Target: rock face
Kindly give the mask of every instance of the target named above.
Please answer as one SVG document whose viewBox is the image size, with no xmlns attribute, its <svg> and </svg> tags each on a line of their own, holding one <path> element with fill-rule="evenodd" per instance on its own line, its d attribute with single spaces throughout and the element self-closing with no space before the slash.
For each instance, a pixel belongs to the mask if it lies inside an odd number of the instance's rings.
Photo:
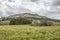
<svg viewBox="0 0 60 40">
<path fill-rule="evenodd" d="M 11 18 L 22 17 L 33 18 L 39 18 L 37 19 L 44 18 L 48 18 L 44 16 L 41 16 L 37 14 L 25 13 L 20 13 L 22 14 L 17 14 L 9 16 Z"/>
</svg>

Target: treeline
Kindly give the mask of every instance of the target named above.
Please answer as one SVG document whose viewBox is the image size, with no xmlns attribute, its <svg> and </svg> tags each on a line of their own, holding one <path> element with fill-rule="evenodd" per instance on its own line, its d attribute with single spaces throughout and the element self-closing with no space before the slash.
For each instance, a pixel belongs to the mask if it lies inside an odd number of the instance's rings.
<svg viewBox="0 0 60 40">
<path fill-rule="evenodd" d="M 43 19 L 39 20 L 31 18 L 22 17 L 19 17 L 15 18 L 3 18 L 1 22 L 0 21 L 0 25 L 24 25 L 28 24 L 26 25 L 38 26 L 50 26 L 54 25 L 54 23 L 47 20 L 48 19 Z"/>
<path fill-rule="evenodd" d="M 10 25 L 20 25 L 27 24 L 31 24 L 32 22 L 32 20 L 30 19 L 18 17 L 19 18 L 14 18 L 10 20 Z"/>
</svg>

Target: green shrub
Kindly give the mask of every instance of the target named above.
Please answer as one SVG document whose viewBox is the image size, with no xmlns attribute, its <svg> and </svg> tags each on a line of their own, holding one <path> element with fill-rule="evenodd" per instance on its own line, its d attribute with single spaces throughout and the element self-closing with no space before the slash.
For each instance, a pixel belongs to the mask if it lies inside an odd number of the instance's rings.
<svg viewBox="0 0 60 40">
<path fill-rule="evenodd" d="M 40 26 L 40 21 L 38 20 L 33 20 L 31 24 L 33 26 Z"/>
<path fill-rule="evenodd" d="M 37 20 L 32 21 L 32 24 L 30 25 L 35 26 L 53 26 L 55 24 L 53 22 L 49 21 L 43 21 L 39 20 L 41 21 Z"/>
<path fill-rule="evenodd" d="M 0 21 L 1 23 L 1 19 Z"/>
<path fill-rule="evenodd" d="M 11 25 L 18 25 L 27 24 L 31 24 L 32 20 L 30 20 L 26 18 L 18 18 L 14 19 L 11 19 L 10 24 Z"/>
<path fill-rule="evenodd" d="M 0 25 L 9 25 L 10 21 L 2 21 L 1 20 Z"/>
<path fill-rule="evenodd" d="M 53 26 L 55 24 L 52 22 L 48 21 L 44 21 L 40 23 L 40 26 Z"/>
<path fill-rule="evenodd" d="M 11 19 L 9 24 L 12 25 L 13 24 L 14 26 L 16 21 L 15 20 L 17 19 Z"/>
</svg>

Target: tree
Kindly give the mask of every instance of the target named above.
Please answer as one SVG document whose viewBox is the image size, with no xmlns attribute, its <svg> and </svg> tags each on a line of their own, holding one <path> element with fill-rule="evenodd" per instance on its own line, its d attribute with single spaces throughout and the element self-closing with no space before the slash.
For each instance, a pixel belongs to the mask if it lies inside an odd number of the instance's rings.
<svg viewBox="0 0 60 40">
<path fill-rule="evenodd" d="M 10 25 L 15 25 L 15 20 L 17 19 L 11 19 L 10 21 Z"/>
<path fill-rule="evenodd" d="M 33 20 L 31 24 L 33 26 L 40 26 L 40 20 Z"/>
<path fill-rule="evenodd" d="M 32 20 L 26 19 L 28 18 L 24 18 L 18 17 L 20 18 L 17 18 L 10 20 L 10 25 L 18 25 L 27 24 L 31 24 Z"/>
<path fill-rule="evenodd" d="M 2 21 L 5 21 L 7 19 L 4 17 L 2 17 Z"/>
<path fill-rule="evenodd" d="M 45 18 L 46 19 L 42 19 L 40 23 L 40 26 L 53 26 L 55 24 L 53 22 L 49 21 Z"/>
</svg>

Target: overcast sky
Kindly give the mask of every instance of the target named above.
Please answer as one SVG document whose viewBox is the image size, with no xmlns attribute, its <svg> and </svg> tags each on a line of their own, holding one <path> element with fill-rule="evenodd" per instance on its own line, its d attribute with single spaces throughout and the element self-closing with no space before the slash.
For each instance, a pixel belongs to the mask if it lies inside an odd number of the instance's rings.
<svg viewBox="0 0 60 40">
<path fill-rule="evenodd" d="M 46 16 L 52 18 L 60 19 L 60 0 L 0 0 L 0 17 L 3 16 L 8 16 L 8 15 L 20 13 L 25 12 L 32 12 L 36 13 L 40 15 Z"/>
</svg>

